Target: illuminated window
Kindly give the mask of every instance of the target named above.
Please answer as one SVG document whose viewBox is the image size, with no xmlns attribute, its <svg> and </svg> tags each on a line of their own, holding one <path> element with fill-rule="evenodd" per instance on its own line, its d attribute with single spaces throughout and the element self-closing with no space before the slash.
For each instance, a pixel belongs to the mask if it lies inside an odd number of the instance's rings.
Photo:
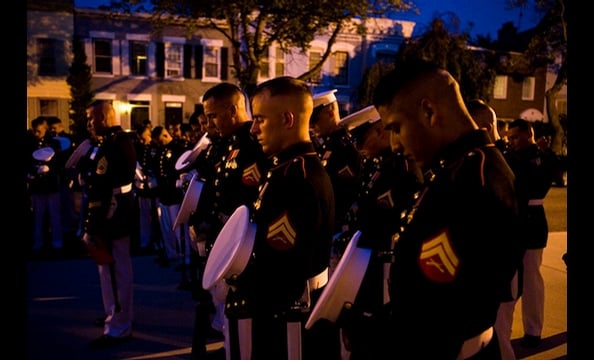
<svg viewBox="0 0 594 360">
<path fill-rule="evenodd" d="M 309 51 L 309 70 L 313 69 L 321 60 L 322 58 L 322 51 L 316 50 L 313 50 Z M 314 73 L 313 73 L 309 79 L 311 83 L 318 84 L 322 82 L 322 75 L 321 68 Z"/>
<path fill-rule="evenodd" d="M 493 98 L 496 99 L 506 99 L 507 97 L 507 83 L 508 77 L 506 76 L 499 76 L 499 75 L 495 77 L 495 80 L 493 92 Z"/>
<path fill-rule="evenodd" d="M 147 55 L 148 43 L 140 41 L 130 41 L 130 72 L 132 75 L 143 76 L 147 76 Z"/>
<path fill-rule="evenodd" d="M 337 85 L 348 85 L 348 63 L 349 57 L 348 52 L 344 51 L 338 51 L 333 53 L 333 74 L 335 78 L 334 82 Z"/>
<path fill-rule="evenodd" d="M 219 78 L 219 64 L 220 48 L 213 46 L 204 46 L 204 78 Z"/>
<path fill-rule="evenodd" d="M 264 49 L 264 53 L 263 57 L 260 62 L 260 77 L 264 78 L 268 78 L 270 77 L 270 73 L 269 69 L 270 65 L 269 52 L 269 48 Z"/>
<path fill-rule="evenodd" d="M 522 84 L 522 100 L 534 100 L 535 78 L 536 77 L 525 77 Z"/>
<path fill-rule="evenodd" d="M 285 67 L 285 55 L 281 48 L 280 47 L 276 47 L 275 55 L 275 76 L 279 77 L 284 75 Z"/>
<path fill-rule="evenodd" d="M 183 58 L 182 56 L 183 52 L 183 48 L 181 44 L 178 44 L 167 42 L 165 46 L 165 69 L 167 78 L 182 78 L 182 72 Z"/>
</svg>

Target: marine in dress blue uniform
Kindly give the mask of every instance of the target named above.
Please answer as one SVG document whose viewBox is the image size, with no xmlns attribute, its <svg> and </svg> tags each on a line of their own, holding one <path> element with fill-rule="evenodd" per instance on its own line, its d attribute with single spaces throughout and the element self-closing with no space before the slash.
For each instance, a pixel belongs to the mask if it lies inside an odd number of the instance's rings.
<svg viewBox="0 0 594 360">
<path fill-rule="evenodd" d="M 559 160 L 550 148 L 542 148 L 537 144 L 532 126 L 527 120 L 517 119 L 509 123 L 509 148 L 505 155 L 507 160 L 515 175 L 520 207 L 520 212 L 523 218 L 522 225 L 518 230 L 526 248 L 526 252 L 516 280 L 512 285 L 516 295 L 505 300 L 511 300 L 501 305 L 501 310 L 504 314 L 505 332 L 511 335 L 514 307 L 519 299 L 522 304 L 522 319 L 524 334 L 521 344 L 526 347 L 535 347 L 540 343 L 541 335 L 544 324 L 545 302 L 545 286 L 541 271 L 543 251 L 547 244 L 549 230 L 544 205 L 544 200 L 553 183 Z"/>
<path fill-rule="evenodd" d="M 387 269 L 392 260 L 392 237 L 400 232 L 401 222 L 397 220 L 413 205 L 414 194 L 421 189 L 421 180 L 417 175 L 416 165 L 405 159 L 402 153 L 392 151 L 389 132 L 383 129 L 377 110 L 371 105 L 342 119 L 340 125 L 348 129 L 352 136 L 358 149 L 364 156 L 361 186 L 355 203 L 352 207 L 352 220 L 348 233 L 352 235 L 357 230 L 362 231 L 357 246 L 373 250 L 356 296 L 353 303 L 346 308 L 339 320 L 350 355 L 349 360 L 375 358 L 383 357 L 382 344 L 378 342 L 386 331 L 386 316 L 384 305 L 389 302 Z"/>
<path fill-rule="evenodd" d="M 226 313 L 229 319 L 240 321 L 251 319 L 251 328 L 237 329 L 251 350 L 250 359 L 340 359 L 340 347 L 338 329 L 322 322 L 310 330 L 304 330 L 305 322 L 327 282 L 331 241 L 334 225 L 334 196 L 331 181 L 309 137 L 309 117 L 313 107 L 310 89 L 302 81 L 289 77 L 282 77 L 260 84 L 252 98 L 254 121 L 251 131 L 258 140 L 271 161 L 270 166 L 251 210 L 251 220 L 256 226 L 252 256 L 244 271 L 231 280 L 226 302 Z M 237 358 L 242 349 L 238 349 L 236 338 L 231 334 L 231 359 Z"/>
<path fill-rule="evenodd" d="M 162 264 L 167 265 L 169 261 L 180 259 L 183 265 L 189 264 L 189 252 L 190 247 L 187 238 L 189 238 L 187 224 L 177 228 L 174 231 L 173 226 L 183 199 L 184 193 L 182 187 L 178 185 L 180 178 L 180 172 L 176 169 L 175 165 L 178 159 L 188 148 L 185 140 L 173 138 L 165 128 L 160 125 L 152 129 L 151 135 L 152 139 L 159 145 L 158 166 L 156 167 L 157 193 L 157 203 L 160 210 L 159 218 L 166 259 Z M 182 279 L 183 287 L 186 279 Z"/>
<path fill-rule="evenodd" d="M 337 101 L 334 90 L 314 95 L 314 109 L 310 122 L 310 127 L 314 130 L 313 143 L 322 162 L 331 179 L 335 196 L 336 225 L 334 233 L 338 234 L 344 231 L 342 225 L 350 207 L 356 198 L 360 184 L 363 158 L 354 145 L 351 135 L 345 127 L 338 126 L 340 119 Z"/>
<path fill-rule="evenodd" d="M 133 140 L 115 121 L 115 113 L 110 103 L 99 101 L 90 110 L 90 119 L 93 136 L 92 145 L 84 157 L 79 160 L 78 167 L 83 188 L 87 198 L 86 208 L 83 212 L 84 219 L 83 228 L 83 239 L 91 256 L 98 263 L 102 298 L 106 317 L 104 324 L 103 335 L 89 344 L 92 348 L 100 348 L 113 345 L 132 336 L 133 308 L 133 276 L 130 252 L 130 238 L 134 228 L 134 200 L 132 190 L 137 159 Z"/>
<path fill-rule="evenodd" d="M 260 145 L 250 133 L 251 122 L 247 108 L 247 101 L 245 95 L 237 85 L 223 82 L 212 87 L 203 94 L 203 101 L 206 120 L 205 129 L 211 133 L 214 126 L 217 136 L 211 136 L 215 140 L 205 154 L 205 158 L 197 162 L 198 171 L 204 183 L 196 209 L 189 219 L 193 234 L 193 247 L 199 250 L 199 255 L 207 261 L 212 248 L 221 230 L 238 206 L 252 203 L 256 198 L 261 180 L 267 169 L 266 157 Z M 199 303 L 196 308 L 196 323 L 195 334 L 210 332 L 211 328 L 218 331 L 224 331 L 224 302 L 203 292 L 198 292 L 199 300 L 204 306 Z M 192 353 L 204 353 L 204 338 L 193 342 Z M 212 305 L 215 312 L 209 324 L 198 320 L 206 310 L 212 311 Z"/>
<path fill-rule="evenodd" d="M 493 327 L 498 309 L 523 253 L 522 245 L 516 234 L 519 217 L 514 175 L 499 149 L 492 143 L 485 130 L 479 129 L 466 108 L 457 81 L 446 71 L 429 62 L 411 59 L 400 63 L 380 80 L 374 93 L 374 103 L 386 128 L 392 132 L 392 142 L 402 146 L 404 154 L 416 161 L 424 173 L 424 188 L 418 195 L 412 208 L 405 216 L 401 232 L 394 237 L 394 259 L 390 268 L 389 299 L 390 326 L 385 338 L 386 352 L 391 358 L 412 357 L 423 359 L 500 359 L 499 345 Z"/>
</svg>

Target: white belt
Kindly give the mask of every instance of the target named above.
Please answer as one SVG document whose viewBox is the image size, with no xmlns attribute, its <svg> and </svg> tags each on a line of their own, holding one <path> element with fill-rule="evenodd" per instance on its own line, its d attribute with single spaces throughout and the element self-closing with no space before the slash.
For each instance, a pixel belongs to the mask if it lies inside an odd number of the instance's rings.
<svg viewBox="0 0 594 360">
<path fill-rule="evenodd" d="M 129 184 L 121 186 L 121 187 L 114 188 L 112 192 L 113 195 L 124 194 L 125 194 L 131 191 L 133 187 L 131 182 Z"/>
<path fill-rule="evenodd" d="M 309 288 L 311 291 L 316 290 L 326 285 L 328 281 L 328 267 L 326 267 L 323 271 L 316 275 L 308 279 Z"/>
<path fill-rule="evenodd" d="M 460 351 L 457 357 L 457 360 L 461 360 L 469 358 L 477 353 L 489 344 L 492 338 L 493 334 L 493 327 L 490 327 L 478 335 L 469 339 L 464 342 Z"/>
<path fill-rule="evenodd" d="M 543 205 L 544 203 L 544 199 L 530 199 L 528 202 L 528 206 L 536 206 Z"/>
</svg>

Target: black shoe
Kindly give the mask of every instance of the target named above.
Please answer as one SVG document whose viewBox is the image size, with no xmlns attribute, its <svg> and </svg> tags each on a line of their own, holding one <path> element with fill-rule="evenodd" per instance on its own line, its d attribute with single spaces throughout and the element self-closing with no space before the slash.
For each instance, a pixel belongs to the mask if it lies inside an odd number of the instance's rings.
<svg viewBox="0 0 594 360">
<path fill-rule="evenodd" d="M 104 317 L 98 317 L 94 322 L 95 326 L 99 327 L 103 327 L 105 323 L 105 320 L 107 316 L 102 316 Z"/>
<path fill-rule="evenodd" d="M 115 337 L 108 335 L 103 335 L 91 341 L 88 345 L 88 349 L 103 349 L 111 347 L 125 342 L 131 339 L 131 336 L 121 337 Z"/>
<path fill-rule="evenodd" d="M 534 348 L 538 346 L 540 342 L 541 338 L 540 336 L 528 335 L 524 335 L 524 336 L 520 344 L 523 347 L 530 348 Z"/>
</svg>

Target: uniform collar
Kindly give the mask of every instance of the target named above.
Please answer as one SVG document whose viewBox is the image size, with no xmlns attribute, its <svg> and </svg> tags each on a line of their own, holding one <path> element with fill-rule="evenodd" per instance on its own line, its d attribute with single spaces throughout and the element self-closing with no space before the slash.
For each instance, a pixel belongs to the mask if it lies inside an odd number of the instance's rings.
<svg viewBox="0 0 594 360">
<path fill-rule="evenodd" d="M 298 156 L 303 155 L 311 154 L 317 156 L 313 143 L 309 142 L 299 142 L 289 147 L 274 155 L 270 158 L 274 166 L 281 164 Z"/>
<path fill-rule="evenodd" d="M 452 162 L 464 156 L 464 154 L 476 148 L 485 146 L 491 142 L 488 133 L 483 129 L 477 129 L 465 134 L 461 136 L 453 142 L 447 145 L 440 150 L 432 164 L 431 168 L 433 169 L 445 167 Z"/>
</svg>

